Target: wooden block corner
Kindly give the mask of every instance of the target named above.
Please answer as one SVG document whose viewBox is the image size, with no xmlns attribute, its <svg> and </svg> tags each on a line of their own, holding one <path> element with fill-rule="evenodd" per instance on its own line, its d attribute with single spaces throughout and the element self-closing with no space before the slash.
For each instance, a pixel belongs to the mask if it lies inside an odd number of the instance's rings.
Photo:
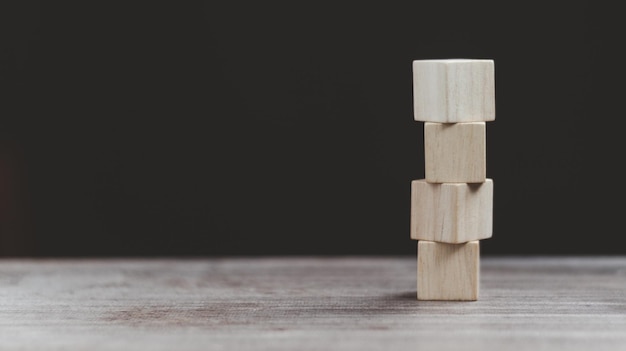
<svg viewBox="0 0 626 351">
<path fill-rule="evenodd" d="M 413 60 L 413 76 L 414 118 L 417 121 L 448 123 L 489 121 L 495 120 L 495 78 L 494 61 L 489 59 L 445 59 L 441 60 Z"/>
<path fill-rule="evenodd" d="M 422 179 L 411 181 L 411 201 L 410 234 L 411 239 L 457 244 L 477 240 L 489 239 L 492 235 L 493 225 L 493 179 L 487 179 L 482 183 L 430 183 Z"/>
</svg>

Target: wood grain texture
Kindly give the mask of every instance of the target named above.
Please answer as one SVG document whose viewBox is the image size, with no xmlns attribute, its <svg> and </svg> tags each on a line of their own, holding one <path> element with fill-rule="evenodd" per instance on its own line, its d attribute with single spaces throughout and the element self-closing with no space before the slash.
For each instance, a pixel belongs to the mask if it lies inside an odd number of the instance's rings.
<svg viewBox="0 0 626 351">
<path fill-rule="evenodd" d="M 429 183 L 422 179 L 412 181 L 411 188 L 411 202 L 410 237 L 415 240 L 420 240 L 450 243 L 462 243 L 490 238 L 492 234 L 493 224 L 493 179 L 486 179 L 484 183 Z"/>
<path fill-rule="evenodd" d="M 417 259 L 417 300 L 441 300 L 474 301 L 479 298 L 480 249 L 478 240 L 462 244 L 450 244 L 427 241 L 419 241 Z"/>
<path fill-rule="evenodd" d="M 480 183 L 485 181 L 486 177 L 486 129 L 485 122 L 461 123 L 439 123 L 425 122 L 424 128 L 425 172 L 425 178 L 427 182 L 436 183 Z"/>
<path fill-rule="evenodd" d="M 141 351 L 181 350 L 305 350 L 505 350 L 626 350 L 626 257 L 481 257 L 481 298 L 476 302 L 416 301 L 416 255 L 405 257 L 338 257 L 206 259 L 0 260 L 0 349 L 4 351 L 109 350 Z"/>
<path fill-rule="evenodd" d="M 414 119 L 417 121 L 447 123 L 468 122 L 482 122 L 495 120 L 495 76 L 493 60 L 473 59 L 446 59 L 442 60 L 413 60 L 413 81 Z"/>
</svg>

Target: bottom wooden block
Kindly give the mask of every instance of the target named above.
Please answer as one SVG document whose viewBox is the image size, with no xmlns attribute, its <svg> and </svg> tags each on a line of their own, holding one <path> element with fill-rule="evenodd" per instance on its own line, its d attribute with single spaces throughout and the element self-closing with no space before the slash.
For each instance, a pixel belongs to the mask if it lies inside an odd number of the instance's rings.
<svg viewBox="0 0 626 351">
<path fill-rule="evenodd" d="M 478 299 L 479 289 L 479 272 L 480 268 L 479 241 L 472 241 L 461 244 L 452 244 L 428 241 L 418 241 L 417 266 L 417 300 L 441 300 L 474 301 Z"/>
</svg>

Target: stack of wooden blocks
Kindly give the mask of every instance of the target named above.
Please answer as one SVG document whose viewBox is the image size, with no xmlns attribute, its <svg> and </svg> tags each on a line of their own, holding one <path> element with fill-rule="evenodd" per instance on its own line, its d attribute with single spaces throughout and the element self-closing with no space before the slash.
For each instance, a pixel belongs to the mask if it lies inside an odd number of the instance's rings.
<svg viewBox="0 0 626 351">
<path fill-rule="evenodd" d="M 417 300 L 477 300 L 479 295 L 480 251 L 478 241 L 492 237 L 493 215 L 493 180 L 486 177 L 486 122 L 495 120 L 495 88 L 493 60 L 461 59 L 442 60 L 413 60 L 414 120 L 424 122 L 425 179 L 413 180 L 411 186 L 411 239 L 418 240 L 417 261 Z"/>
</svg>

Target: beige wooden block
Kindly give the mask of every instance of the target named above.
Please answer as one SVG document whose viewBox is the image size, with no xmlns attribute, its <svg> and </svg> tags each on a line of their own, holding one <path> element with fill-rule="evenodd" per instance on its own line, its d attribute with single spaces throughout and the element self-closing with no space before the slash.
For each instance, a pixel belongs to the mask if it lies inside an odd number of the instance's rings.
<svg viewBox="0 0 626 351">
<path fill-rule="evenodd" d="M 442 60 L 413 60 L 414 119 L 418 121 L 447 123 L 491 121 L 495 119 L 495 92 L 494 61 L 486 59 L 446 59 Z"/>
<path fill-rule="evenodd" d="M 492 179 L 486 179 L 484 183 L 428 183 L 423 179 L 411 181 L 411 206 L 410 233 L 411 239 L 432 241 L 448 243 L 461 243 L 490 238 L 492 234 L 493 216 L 493 183 Z"/>
<path fill-rule="evenodd" d="M 480 253 L 478 240 L 462 244 L 450 244 L 427 241 L 419 241 L 417 257 L 417 300 L 455 300 L 474 301 L 478 299 L 479 293 Z"/>
<path fill-rule="evenodd" d="M 425 167 L 425 178 L 427 182 L 436 183 L 456 182 L 467 183 L 480 183 L 485 181 L 486 177 L 486 127 L 485 122 L 478 122 L 446 124 L 427 122 L 424 125 Z"/>
</svg>

